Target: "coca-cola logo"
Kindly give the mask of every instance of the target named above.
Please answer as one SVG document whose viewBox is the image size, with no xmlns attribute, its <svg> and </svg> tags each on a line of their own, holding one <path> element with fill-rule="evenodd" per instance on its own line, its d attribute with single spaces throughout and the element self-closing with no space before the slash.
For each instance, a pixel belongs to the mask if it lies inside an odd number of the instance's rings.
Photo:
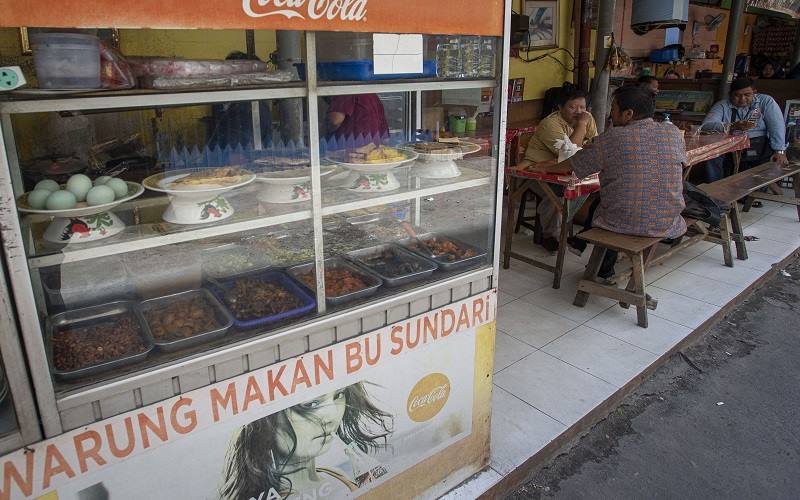
<svg viewBox="0 0 800 500">
<path fill-rule="evenodd" d="M 439 373 L 433 373 L 424 377 L 418 382 L 414 386 L 409 395 L 407 401 L 407 413 L 412 420 L 418 422 L 423 422 L 429 420 L 439 413 L 446 403 L 449 397 L 450 391 L 450 382 L 446 375 Z"/>
<path fill-rule="evenodd" d="M 319 20 L 319 19 L 349 21 L 362 21 L 366 18 L 368 0 L 242 0 L 242 7 L 246 15 L 256 18 L 279 15 L 289 19 L 293 18 Z"/>
</svg>

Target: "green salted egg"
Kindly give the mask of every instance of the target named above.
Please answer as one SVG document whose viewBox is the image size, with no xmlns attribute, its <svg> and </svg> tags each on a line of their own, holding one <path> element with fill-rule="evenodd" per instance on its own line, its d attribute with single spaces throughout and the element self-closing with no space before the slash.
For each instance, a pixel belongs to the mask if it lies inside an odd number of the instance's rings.
<svg viewBox="0 0 800 500">
<path fill-rule="evenodd" d="M 66 186 L 67 190 L 74 194 L 78 201 L 84 201 L 88 192 L 92 187 L 92 181 L 88 176 L 81 174 L 75 174 L 68 179 Z"/>
<path fill-rule="evenodd" d="M 35 189 L 29 193 L 27 198 L 27 202 L 30 207 L 34 209 L 44 209 L 46 205 L 47 198 L 51 195 L 51 191 L 44 189 L 38 188 L 40 189 Z"/>
<path fill-rule="evenodd" d="M 94 186 L 87 194 L 86 199 L 88 206 L 94 206 L 101 205 L 113 202 L 115 198 L 114 190 L 106 185 Z"/>
<path fill-rule="evenodd" d="M 33 191 L 43 189 L 48 191 L 53 192 L 57 191 L 61 189 L 58 183 L 53 180 L 49 179 L 44 179 L 46 180 L 39 181 L 35 186 Z"/>
<path fill-rule="evenodd" d="M 120 179 L 112 178 L 105 185 L 113 190 L 117 199 L 125 197 L 128 193 L 128 186 L 126 182 Z"/>
<path fill-rule="evenodd" d="M 101 185 L 105 185 L 108 181 L 112 179 L 112 177 L 110 176 L 101 176 L 97 178 L 96 178 L 93 183 L 96 186 Z"/>
<path fill-rule="evenodd" d="M 71 191 L 61 190 L 53 193 L 48 197 L 45 205 L 48 210 L 63 210 L 75 208 L 77 204 L 77 198 Z"/>
</svg>

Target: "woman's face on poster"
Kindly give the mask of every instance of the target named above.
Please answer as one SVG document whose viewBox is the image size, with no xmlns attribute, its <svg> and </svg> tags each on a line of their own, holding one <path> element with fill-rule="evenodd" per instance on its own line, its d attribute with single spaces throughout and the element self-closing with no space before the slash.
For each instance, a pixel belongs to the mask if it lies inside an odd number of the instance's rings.
<svg viewBox="0 0 800 500">
<path fill-rule="evenodd" d="M 296 443 L 292 452 L 293 441 L 289 430 L 283 427 L 279 428 L 277 438 L 277 450 L 282 457 L 289 457 L 289 463 L 305 462 L 327 452 L 342 421 L 346 406 L 346 395 L 342 389 L 294 406 L 285 411 L 286 421 L 294 432 Z"/>
</svg>

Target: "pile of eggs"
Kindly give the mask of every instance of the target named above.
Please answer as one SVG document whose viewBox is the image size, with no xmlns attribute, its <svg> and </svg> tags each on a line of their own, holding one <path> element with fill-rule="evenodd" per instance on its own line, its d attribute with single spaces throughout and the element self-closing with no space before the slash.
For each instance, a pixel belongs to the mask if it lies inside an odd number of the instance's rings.
<svg viewBox="0 0 800 500">
<path fill-rule="evenodd" d="M 33 209 L 64 210 L 75 208 L 79 202 L 84 202 L 89 206 L 96 206 L 106 204 L 125 197 L 128 193 L 128 186 L 125 181 L 107 176 L 98 177 L 93 183 L 88 176 L 81 174 L 71 175 L 63 189 L 54 181 L 49 179 L 38 182 L 27 198 L 28 205 Z"/>
</svg>

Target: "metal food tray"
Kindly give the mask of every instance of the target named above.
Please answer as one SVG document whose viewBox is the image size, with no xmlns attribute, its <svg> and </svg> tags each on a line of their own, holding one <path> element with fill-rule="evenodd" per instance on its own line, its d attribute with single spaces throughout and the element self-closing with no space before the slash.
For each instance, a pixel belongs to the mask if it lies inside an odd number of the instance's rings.
<svg viewBox="0 0 800 500">
<path fill-rule="evenodd" d="M 384 282 L 387 287 L 396 287 L 431 276 L 438 266 L 436 262 L 413 253 L 401 246 L 392 243 L 388 243 L 364 249 L 352 251 L 346 254 L 348 258 L 354 261 L 358 266 L 367 270 L 380 277 Z M 361 260 L 382 253 L 386 250 L 390 250 L 404 259 L 419 263 L 423 269 L 414 273 L 396 277 L 386 276 L 365 263 Z"/>
<path fill-rule="evenodd" d="M 217 247 L 201 251 L 199 255 L 201 262 L 203 275 L 208 278 L 217 279 L 238 276 L 242 274 L 264 270 L 273 266 L 272 260 L 264 253 L 259 256 L 259 251 L 254 248 L 231 243 Z M 207 260 L 215 256 L 219 258 L 224 258 L 231 253 L 249 254 L 263 259 L 263 262 L 255 264 L 252 267 L 240 269 L 225 275 L 209 272 L 206 264 Z"/>
<path fill-rule="evenodd" d="M 325 270 L 344 268 L 356 274 L 364 280 L 368 287 L 350 293 L 338 296 L 332 297 L 326 294 L 326 304 L 333 306 L 340 305 L 373 294 L 382 284 L 382 278 L 372 271 L 355 265 L 341 257 L 335 257 L 324 260 L 324 264 Z M 299 279 L 299 275 L 310 270 L 314 271 L 314 262 L 311 262 L 291 267 L 287 271 L 299 284 L 315 294 L 315 290 L 310 289 Z"/>
<path fill-rule="evenodd" d="M 150 329 L 154 344 L 158 349 L 169 352 L 193 346 L 219 338 L 225 335 L 233 325 L 234 319 L 230 313 L 219 301 L 214 295 L 207 290 L 201 288 L 144 301 L 139 305 L 144 321 L 150 324 L 146 313 L 153 309 L 157 309 L 182 300 L 189 300 L 196 295 L 200 295 L 204 297 L 212 308 L 218 321 L 222 326 L 213 330 L 195 334 L 189 337 L 168 341 L 161 341 L 155 338 Z"/>
<path fill-rule="evenodd" d="M 73 380 L 119 368 L 144 360 L 152 350 L 154 346 L 153 340 L 146 322 L 134 301 L 118 301 L 102 305 L 68 311 L 48 317 L 45 342 L 49 367 L 55 377 L 64 380 Z M 82 327 L 104 322 L 121 315 L 132 313 L 138 321 L 140 328 L 140 334 L 145 342 L 146 349 L 142 352 L 70 371 L 61 371 L 56 369 L 53 358 L 52 339 L 57 330 L 69 326 Z"/>
<path fill-rule="evenodd" d="M 477 252 L 475 256 L 453 261 L 446 260 L 446 257 L 435 257 L 431 252 L 427 252 L 423 250 L 417 250 L 410 247 L 413 242 L 412 238 L 407 238 L 397 242 L 410 251 L 425 258 L 434 260 L 439 266 L 441 270 L 446 272 L 474 265 L 485 259 L 487 252 L 473 245 L 467 244 L 462 241 L 440 233 L 431 232 L 426 234 L 418 235 L 417 239 L 424 242 L 435 237 L 442 240 L 449 240 L 461 249 L 471 249 Z"/>
<path fill-rule="evenodd" d="M 316 309 L 316 300 L 289 276 L 282 272 L 271 270 L 238 275 L 234 278 L 219 280 L 212 283 L 212 292 L 233 318 L 234 324 L 237 328 L 249 329 L 303 315 Z M 275 315 L 247 320 L 240 320 L 227 306 L 225 300 L 225 293 L 238 279 L 251 278 L 282 286 L 301 300 L 301 307 Z"/>
</svg>

